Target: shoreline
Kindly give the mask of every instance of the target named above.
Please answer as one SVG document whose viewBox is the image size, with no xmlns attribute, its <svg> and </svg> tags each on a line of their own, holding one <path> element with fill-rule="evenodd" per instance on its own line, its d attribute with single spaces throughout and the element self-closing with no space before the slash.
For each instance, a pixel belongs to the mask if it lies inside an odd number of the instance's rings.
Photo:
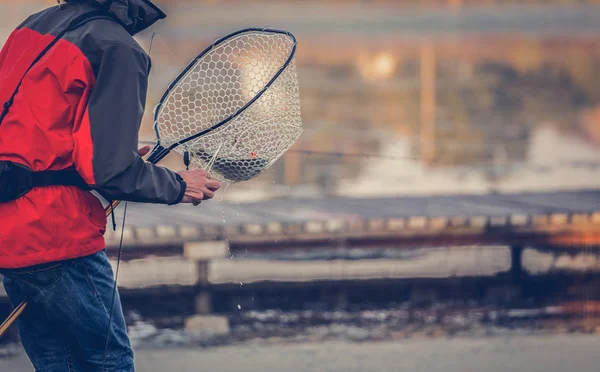
<svg viewBox="0 0 600 372">
<path fill-rule="evenodd" d="M 335 372 L 430 371 L 458 372 L 469 371 L 503 372 L 513 370 L 522 370 L 530 372 L 560 372 L 571 370 L 582 372 L 595 372 L 600 361 L 600 337 L 595 335 L 570 335 L 545 336 L 518 335 L 495 337 L 424 340 L 420 339 L 398 341 L 353 343 L 344 341 L 315 342 L 283 345 L 238 345 L 213 348 L 180 348 L 156 350 L 136 349 L 136 369 L 149 372 L 171 370 L 182 371 L 284 371 L 293 372 L 324 371 Z M 28 372 L 31 368 L 25 354 L 0 360 L 0 370 L 15 372 Z"/>
</svg>

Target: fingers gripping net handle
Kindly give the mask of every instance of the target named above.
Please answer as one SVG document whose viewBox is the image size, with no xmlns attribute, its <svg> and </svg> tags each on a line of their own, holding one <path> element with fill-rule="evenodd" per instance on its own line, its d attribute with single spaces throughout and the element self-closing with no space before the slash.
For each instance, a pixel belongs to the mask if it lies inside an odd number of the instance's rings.
<svg viewBox="0 0 600 372">
<path fill-rule="evenodd" d="M 161 100 L 155 113 L 155 128 L 160 145 L 181 153 L 190 152 L 193 164 L 205 169 L 209 167 L 214 177 L 223 181 L 236 182 L 248 180 L 261 173 L 290 148 L 302 132 L 298 82 L 295 60 L 296 40 L 290 33 L 277 30 L 247 29 L 232 34 L 218 40 L 189 64 L 182 74 L 173 82 Z"/>
</svg>

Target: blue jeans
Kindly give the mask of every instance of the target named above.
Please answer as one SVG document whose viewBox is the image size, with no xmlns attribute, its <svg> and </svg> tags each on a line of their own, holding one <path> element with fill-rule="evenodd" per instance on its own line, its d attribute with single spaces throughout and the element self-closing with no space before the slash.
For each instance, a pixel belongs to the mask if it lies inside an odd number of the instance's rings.
<svg viewBox="0 0 600 372">
<path fill-rule="evenodd" d="M 127 334 L 127 330 L 118 292 L 115 297 L 112 319 L 109 332 L 109 311 L 112 299 L 114 281 L 112 269 L 104 250 L 90 256 L 20 269 L 1 269 L 0 273 L 4 275 L 4 286 L 14 306 L 27 299 L 29 304 L 16 322 L 25 351 L 38 372 L 83 371 L 87 372 L 122 371 L 134 371 L 133 354 Z M 107 339 L 108 337 L 108 349 L 105 357 Z"/>
</svg>

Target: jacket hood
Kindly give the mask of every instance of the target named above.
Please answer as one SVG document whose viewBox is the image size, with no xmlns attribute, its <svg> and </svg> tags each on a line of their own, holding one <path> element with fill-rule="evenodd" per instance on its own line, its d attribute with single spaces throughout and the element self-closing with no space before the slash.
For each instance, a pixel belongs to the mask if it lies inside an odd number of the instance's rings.
<svg viewBox="0 0 600 372">
<path fill-rule="evenodd" d="M 101 8 L 113 15 L 129 31 L 132 36 L 153 25 L 157 21 L 166 17 L 165 13 L 149 0 L 66 0 L 64 1 L 73 3 L 78 2 L 86 2 Z"/>
</svg>

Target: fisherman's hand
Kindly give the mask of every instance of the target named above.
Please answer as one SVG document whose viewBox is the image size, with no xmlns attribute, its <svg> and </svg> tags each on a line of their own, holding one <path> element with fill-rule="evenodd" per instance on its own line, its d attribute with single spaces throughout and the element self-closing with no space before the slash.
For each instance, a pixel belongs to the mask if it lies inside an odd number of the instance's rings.
<svg viewBox="0 0 600 372">
<path fill-rule="evenodd" d="M 181 171 L 177 173 L 183 178 L 187 185 L 187 187 L 184 196 L 181 202 L 184 203 L 191 203 L 197 206 L 203 200 L 207 200 L 214 197 L 214 192 L 220 188 L 220 184 L 217 180 L 212 180 L 210 176 L 206 171 L 199 169 L 193 169 L 195 170 Z"/>
<path fill-rule="evenodd" d="M 151 146 L 147 145 L 139 149 L 138 150 L 138 154 L 140 157 L 144 157 L 151 149 Z"/>
</svg>

